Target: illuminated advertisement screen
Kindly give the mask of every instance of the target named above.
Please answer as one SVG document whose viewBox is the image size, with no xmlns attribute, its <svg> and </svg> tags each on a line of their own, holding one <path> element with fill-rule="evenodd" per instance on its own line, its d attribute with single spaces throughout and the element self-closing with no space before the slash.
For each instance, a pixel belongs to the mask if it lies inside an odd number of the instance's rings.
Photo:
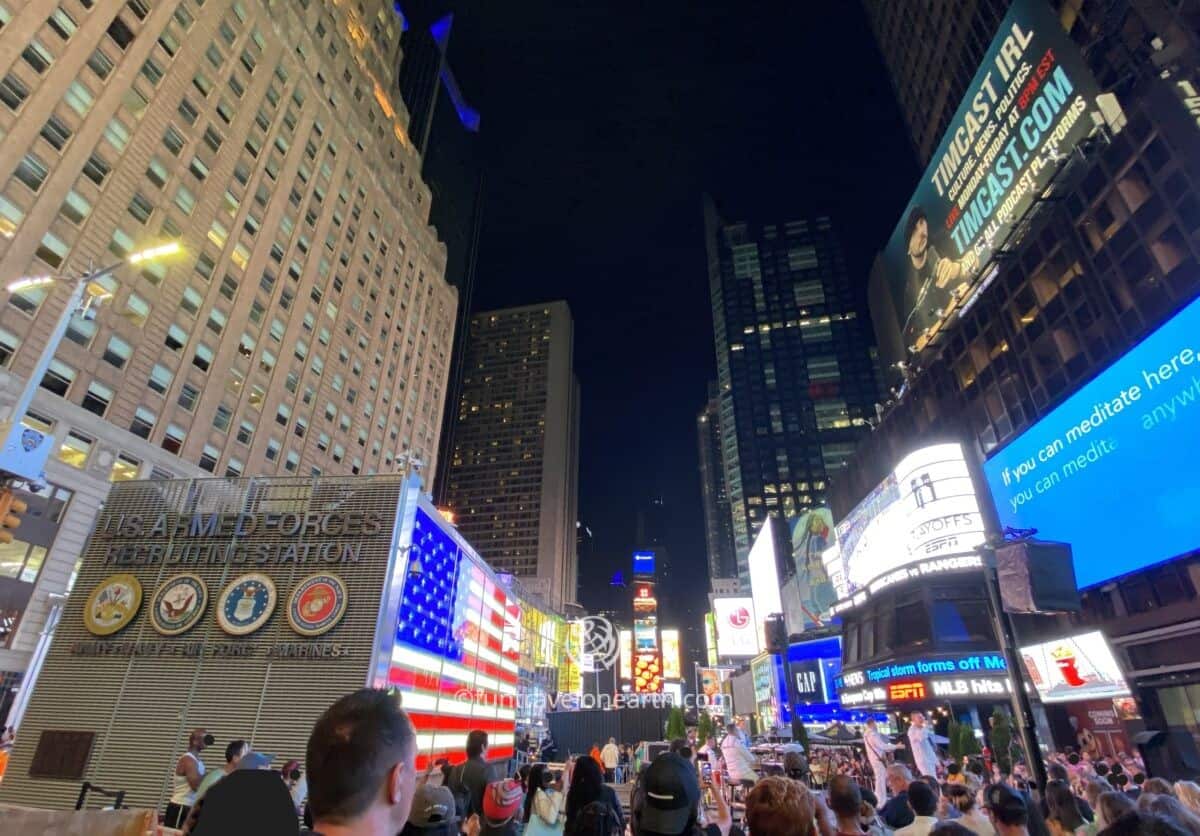
<svg viewBox="0 0 1200 836">
<path fill-rule="evenodd" d="M 639 653 L 635 656 L 634 665 L 634 678 L 633 683 L 635 693 L 661 693 L 663 688 L 662 663 L 657 653 Z"/>
<path fill-rule="evenodd" d="M 832 513 L 828 508 L 817 508 L 788 519 L 788 526 L 791 537 L 791 548 L 796 574 L 786 585 L 790 596 L 785 592 L 782 604 L 789 630 L 798 632 L 825 625 L 822 616 L 837 600 L 837 594 L 823 561 L 823 555 L 835 543 L 835 528 Z"/>
<path fill-rule="evenodd" d="M 716 626 L 715 615 L 711 611 L 704 614 L 704 619 L 706 650 L 706 663 L 710 666 L 715 666 L 718 660 Z"/>
<path fill-rule="evenodd" d="M 982 566 L 981 559 L 973 550 L 984 541 L 983 521 L 967 464 L 959 444 L 939 444 L 921 448 L 902 459 L 892 473 L 836 525 L 837 545 L 823 555 L 828 574 L 842 599 L 869 585 L 875 591 L 891 584 L 942 572 Z"/>
<path fill-rule="evenodd" d="M 658 641 L 656 619 L 639 619 L 634 621 L 634 643 L 636 652 L 653 651 L 659 649 Z"/>
<path fill-rule="evenodd" d="M 984 472 L 1002 526 L 1038 529 L 1038 539 L 1067 542 L 1072 546 L 1077 583 L 1082 589 L 1200 548 L 1200 480 L 1200 352 L 1200 303 L 1197 299 L 985 463 Z"/>
<path fill-rule="evenodd" d="M 651 551 L 637 551 L 633 553 L 633 573 L 640 575 L 651 575 L 655 574 L 655 552 Z"/>
<path fill-rule="evenodd" d="M 619 648 L 618 675 L 621 680 L 631 680 L 633 672 L 633 635 L 631 630 L 619 630 Z"/>
<path fill-rule="evenodd" d="M 759 634 L 759 645 L 765 648 L 765 623 L 768 616 L 783 612 L 781 589 L 772 524 L 769 518 L 762 526 L 749 552 L 748 563 L 754 616 Z"/>
<path fill-rule="evenodd" d="M 760 647 L 759 631 L 753 616 L 753 603 L 750 597 L 736 596 L 738 597 L 714 597 L 713 602 L 713 612 L 715 624 L 718 656 L 724 658 L 749 658 L 758 654 Z"/>
<path fill-rule="evenodd" d="M 971 292 L 987 278 L 982 272 L 1020 219 L 1038 198 L 1075 147 L 1095 129 L 1089 113 L 1100 90 L 1047 0 L 1014 0 L 915 192 L 881 255 L 872 280 L 893 306 L 899 333 L 880 348 L 889 361 L 905 359 L 909 350 L 920 350 L 935 336 L 956 309 L 972 303 Z M 872 287 L 872 314 L 876 314 L 877 290 Z"/>
<path fill-rule="evenodd" d="M 1021 648 L 1020 652 L 1030 680 L 1044 703 L 1057 703 L 1081 700 L 1106 699 L 1131 696 L 1131 692 L 1104 635 L 1097 631 Z"/>
<path fill-rule="evenodd" d="M 669 680 L 681 678 L 680 635 L 678 630 L 664 628 L 661 632 L 662 649 L 661 647 L 663 674 L 664 678 Z"/>
<path fill-rule="evenodd" d="M 477 728 L 488 732 L 499 747 L 488 754 L 494 760 L 511 757 L 522 633 L 522 615 L 519 603 L 493 576 L 479 557 L 460 547 L 445 522 L 418 508 L 414 519 L 409 567 L 420 566 L 420 571 L 406 573 L 388 677 L 389 684 L 400 691 L 402 704 L 417 731 L 418 767 L 422 769 L 438 757 L 462 761 L 467 733 Z"/>
<path fill-rule="evenodd" d="M 777 675 L 774 654 L 765 654 L 751 661 L 751 669 L 757 714 L 759 719 L 760 729 L 770 730 L 780 723 L 780 716 L 777 692 Z"/>
</svg>

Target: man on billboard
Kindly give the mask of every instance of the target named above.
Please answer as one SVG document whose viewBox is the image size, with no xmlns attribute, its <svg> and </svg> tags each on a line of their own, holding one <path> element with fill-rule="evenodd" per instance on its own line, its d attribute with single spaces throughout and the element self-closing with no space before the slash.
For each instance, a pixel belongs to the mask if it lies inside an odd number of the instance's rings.
<svg viewBox="0 0 1200 836">
<path fill-rule="evenodd" d="M 908 270 L 904 287 L 904 310 L 908 312 L 903 329 L 905 345 L 919 349 L 923 348 L 928 339 L 928 333 L 941 319 L 959 295 L 964 294 L 976 260 L 974 253 L 970 252 L 958 261 L 942 256 L 930 241 L 929 224 L 925 210 L 918 204 L 910 209 L 905 225 L 904 240 L 907 246 Z"/>
</svg>

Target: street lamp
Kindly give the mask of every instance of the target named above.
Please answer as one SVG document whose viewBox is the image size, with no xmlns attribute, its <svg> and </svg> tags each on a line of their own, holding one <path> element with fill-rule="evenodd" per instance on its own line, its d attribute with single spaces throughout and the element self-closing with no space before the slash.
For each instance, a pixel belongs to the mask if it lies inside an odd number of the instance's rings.
<svg viewBox="0 0 1200 836">
<path fill-rule="evenodd" d="M 79 313 L 85 317 L 94 317 L 96 304 L 111 297 L 112 293 L 101 282 L 126 264 L 138 265 L 152 262 L 183 252 L 179 241 L 170 241 L 129 255 L 123 260 L 100 269 L 90 268 L 80 275 L 46 275 L 23 277 L 11 282 L 6 288 L 11 294 L 47 286 L 59 282 L 69 282 L 72 286 L 71 294 L 46 342 L 41 354 L 8 418 L 0 424 L 0 437 L 4 440 L 0 452 L 0 479 L 21 479 L 36 483 L 43 478 L 43 469 L 54 439 L 21 424 L 74 314 Z"/>
</svg>

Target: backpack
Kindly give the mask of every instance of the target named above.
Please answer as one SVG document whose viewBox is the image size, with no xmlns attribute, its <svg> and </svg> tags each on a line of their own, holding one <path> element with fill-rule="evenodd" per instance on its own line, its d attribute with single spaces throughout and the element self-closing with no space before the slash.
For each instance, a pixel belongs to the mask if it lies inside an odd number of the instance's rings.
<svg viewBox="0 0 1200 836">
<path fill-rule="evenodd" d="M 623 832 L 620 821 L 611 805 L 606 800 L 596 800 L 587 804 L 579 811 L 566 836 L 620 836 Z"/>
<path fill-rule="evenodd" d="M 468 816 L 471 803 L 471 795 L 469 790 L 465 785 L 463 781 L 466 763 L 464 762 L 455 767 L 450 773 L 448 785 L 454 800 L 456 816 L 459 822 L 464 822 Z"/>
</svg>

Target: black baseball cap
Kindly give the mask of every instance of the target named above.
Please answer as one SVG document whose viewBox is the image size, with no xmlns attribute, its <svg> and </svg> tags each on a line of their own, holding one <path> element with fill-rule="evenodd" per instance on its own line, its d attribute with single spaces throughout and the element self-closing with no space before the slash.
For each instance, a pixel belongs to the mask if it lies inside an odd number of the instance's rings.
<svg viewBox="0 0 1200 836">
<path fill-rule="evenodd" d="M 992 784 L 985 792 L 985 806 L 1000 823 L 1012 826 L 1028 824 L 1028 806 L 1023 796 L 1002 784 Z"/>
<path fill-rule="evenodd" d="M 670 836 L 683 833 L 696 814 L 700 793 L 698 778 L 694 767 L 686 760 L 674 753 L 664 753 L 654 760 L 646 770 L 643 777 L 644 797 L 642 808 L 638 813 L 639 825 L 638 830 Z"/>
</svg>

